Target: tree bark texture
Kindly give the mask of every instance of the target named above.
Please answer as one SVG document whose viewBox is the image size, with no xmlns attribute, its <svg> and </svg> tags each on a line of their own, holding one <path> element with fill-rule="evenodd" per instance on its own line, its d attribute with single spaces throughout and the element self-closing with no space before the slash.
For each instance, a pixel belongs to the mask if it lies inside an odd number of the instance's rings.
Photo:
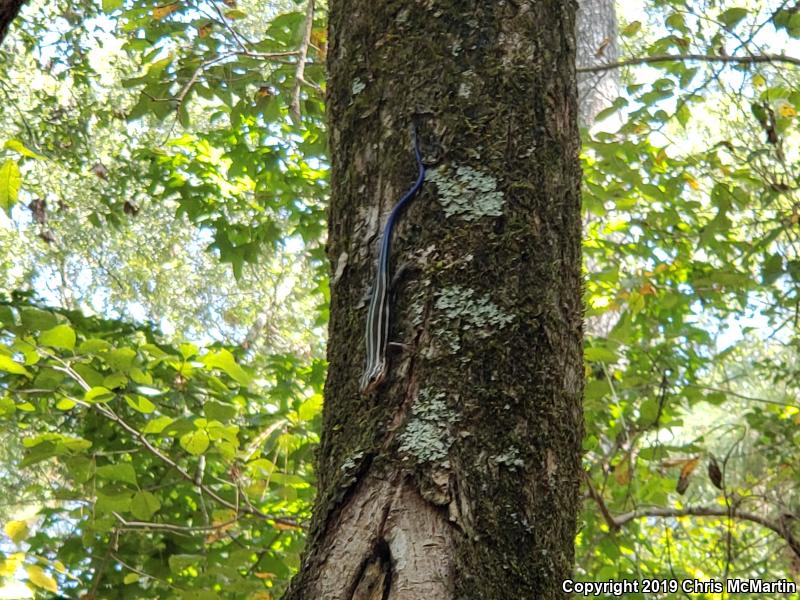
<svg viewBox="0 0 800 600">
<path fill-rule="evenodd" d="M 577 67 L 587 67 L 616 62 L 619 56 L 618 29 L 615 8 L 615 0 L 579 0 L 579 8 L 577 14 Z M 619 83 L 619 71 L 615 69 L 596 73 L 578 73 L 579 110 L 579 122 L 582 127 L 591 127 L 597 114 L 617 98 Z"/>
<path fill-rule="evenodd" d="M 328 254 L 332 265 L 329 367 L 318 470 L 318 497 L 301 568 L 285 597 L 292 600 L 565 599 L 560 582 L 571 573 L 579 496 L 583 374 L 582 347 L 580 182 L 575 63 L 575 4 L 561 0 L 421 0 L 417 1 L 331 0 L 328 99 L 332 169 Z M 365 295 L 374 276 L 378 235 L 390 209 L 417 176 L 409 127 L 416 122 L 424 156 L 431 163 L 422 191 L 400 218 L 394 237 L 391 261 L 395 276 L 390 339 L 397 343 L 385 384 L 369 397 L 359 394 L 359 378 L 364 367 Z"/>
<path fill-rule="evenodd" d="M 16 17 L 25 0 L 0 0 L 0 43 L 1 45 L 8 32 L 10 25 Z"/>
</svg>

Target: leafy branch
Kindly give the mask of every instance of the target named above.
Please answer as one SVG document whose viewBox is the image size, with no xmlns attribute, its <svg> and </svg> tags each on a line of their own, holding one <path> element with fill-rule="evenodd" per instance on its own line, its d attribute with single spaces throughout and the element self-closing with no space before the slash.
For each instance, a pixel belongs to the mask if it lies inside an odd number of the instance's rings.
<svg viewBox="0 0 800 600">
<path fill-rule="evenodd" d="M 249 504 L 242 506 L 224 499 L 208 486 L 196 480 L 196 478 L 154 445 L 138 430 L 113 411 L 111 407 L 105 404 L 76 401 L 80 404 L 93 409 L 104 417 L 115 423 L 127 432 L 149 452 L 165 464 L 176 471 L 181 477 L 195 486 L 203 493 L 221 505 L 233 511 L 238 515 L 243 514 L 254 516 L 261 519 L 270 520 L 282 525 L 293 527 L 301 527 L 295 520 L 266 514 Z M 74 370 L 68 362 L 45 350 L 39 350 L 61 365 L 53 368 L 66 374 L 71 378 L 86 392 L 93 388 Z"/>
</svg>

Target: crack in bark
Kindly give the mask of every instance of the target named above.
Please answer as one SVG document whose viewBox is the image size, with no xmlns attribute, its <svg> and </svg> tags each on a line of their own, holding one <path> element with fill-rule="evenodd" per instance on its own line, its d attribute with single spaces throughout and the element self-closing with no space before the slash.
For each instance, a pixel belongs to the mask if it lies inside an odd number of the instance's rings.
<svg viewBox="0 0 800 600">
<path fill-rule="evenodd" d="M 375 542 L 371 555 L 366 558 L 356 578 L 350 598 L 354 600 L 388 600 L 391 589 L 392 571 L 392 562 L 391 551 L 385 539 L 381 537 Z M 388 509 L 385 516 L 388 517 Z"/>
</svg>

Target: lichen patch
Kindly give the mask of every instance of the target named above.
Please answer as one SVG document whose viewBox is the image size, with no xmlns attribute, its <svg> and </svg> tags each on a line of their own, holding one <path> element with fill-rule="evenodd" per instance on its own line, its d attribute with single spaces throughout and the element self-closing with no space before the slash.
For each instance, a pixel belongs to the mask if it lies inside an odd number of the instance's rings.
<svg viewBox="0 0 800 600">
<path fill-rule="evenodd" d="M 488 173 L 463 165 L 455 167 L 451 165 L 445 165 L 436 169 L 428 170 L 428 179 L 437 186 L 438 200 L 444 210 L 446 217 L 457 216 L 467 221 L 474 221 L 484 217 L 496 217 L 501 215 L 505 201 L 503 192 L 498 189 L 498 183 L 495 177 Z"/>
<path fill-rule="evenodd" d="M 412 416 L 403 432 L 399 435 L 399 452 L 413 456 L 420 463 L 426 463 L 440 461 L 446 458 L 448 451 L 454 440 L 450 427 L 458 420 L 458 416 L 447 406 L 445 393 L 435 393 L 427 389 L 421 389 L 412 411 Z"/>
</svg>

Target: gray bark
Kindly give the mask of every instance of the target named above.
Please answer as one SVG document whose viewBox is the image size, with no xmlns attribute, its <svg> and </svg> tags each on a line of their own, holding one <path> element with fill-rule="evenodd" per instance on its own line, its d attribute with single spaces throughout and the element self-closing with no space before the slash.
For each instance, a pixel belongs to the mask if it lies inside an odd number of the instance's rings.
<svg viewBox="0 0 800 600">
<path fill-rule="evenodd" d="M 616 62 L 619 56 L 618 31 L 614 0 L 579 0 L 576 29 L 577 45 L 577 56 L 576 61 L 578 68 L 595 66 L 599 64 Z M 579 115 L 579 122 L 582 127 L 590 127 L 598 113 L 605 108 L 618 96 L 619 78 L 619 71 L 615 69 L 598 73 L 578 73 Z"/>
</svg>

